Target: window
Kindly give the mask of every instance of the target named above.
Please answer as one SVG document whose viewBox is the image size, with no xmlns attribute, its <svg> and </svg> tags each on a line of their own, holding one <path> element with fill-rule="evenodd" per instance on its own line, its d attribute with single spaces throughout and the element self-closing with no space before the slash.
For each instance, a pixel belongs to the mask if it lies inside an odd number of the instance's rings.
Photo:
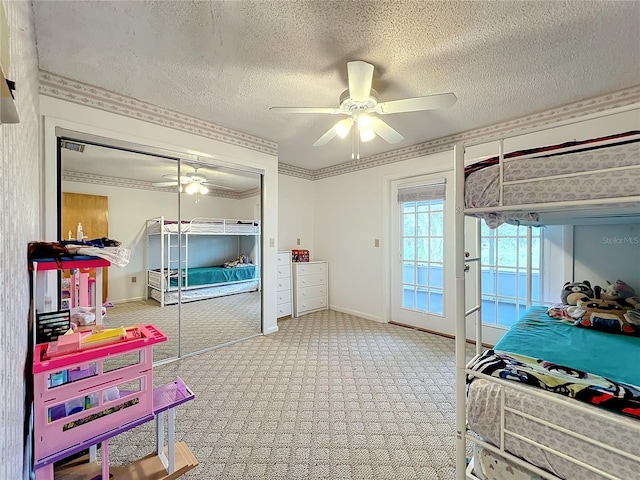
<svg viewBox="0 0 640 480">
<path fill-rule="evenodd" d="M 491 231 L 482 221 L 481 232 L 482 320 L 484 324 L 509 327 L 515 323 L 524 312 L 527 307 L 527 287 L 526 283 L 527 251 L 527 227 L 516 226 L 505 224 Z M 534 304 L 540 301 L 541 280 L 540 265 L 542 242 L 542 230 L 538 228 L 532 228 L 532 296 L 531 300 Z"/>
<path fill-rule="evenodd" d="M 443 275 L 444 253 L 444 183 L 400 189 L 398 194 L 402 223 L 401 241 L 402 261 L 402 308 L 443 315 Z"/>
</svg>

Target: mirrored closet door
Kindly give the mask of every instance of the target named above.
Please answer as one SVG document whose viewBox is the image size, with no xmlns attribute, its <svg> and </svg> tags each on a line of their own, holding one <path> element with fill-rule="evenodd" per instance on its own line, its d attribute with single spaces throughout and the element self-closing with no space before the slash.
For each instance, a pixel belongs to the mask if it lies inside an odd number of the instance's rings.
<svg viewBox="0 0 640 480">
<path fill-rule="evenodd" d="M 128 265 L 121 267 L 111 266 L 104 277 L 103 298 L 104 325 L 108 328 L 145 323 L 155 323 L 169 338 L 154 348 L 154 362 L 176 358 L 261 333 L 260 256 L 260 227 L 258 216 L 261 194 L 261 175 L 233 170 L 196 161 L 145 153 L 137 149 L 123 149 L 70 139 L 59 139 L 59 230 L 61 239 L 77 236 L 77 225 L 81 223 L 85 240 L 105 237 L 121 242 L 121 246 L 131 251 Z M 207 288 L 213 288 L 209 294 L 202 292 Z"/>
<path fill-rule="evenodd" d="M 261 175 L 208 164 L 182 161 L 180 169 L 183 186 L 180 202 L 180 217 L 185 224 L 185 233 L 181 237 L 181 262 L 183 270 L 181 297 L 181 331 L 182 353 L 186 355 L 261 333 L 260 249 L 261 229 L 259 217 Z"/>
</svg>

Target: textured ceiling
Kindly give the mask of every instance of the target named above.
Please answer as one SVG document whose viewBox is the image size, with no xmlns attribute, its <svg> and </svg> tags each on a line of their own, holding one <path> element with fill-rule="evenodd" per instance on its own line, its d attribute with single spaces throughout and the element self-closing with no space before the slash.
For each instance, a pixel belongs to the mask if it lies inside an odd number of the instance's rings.
<svg viewBox="0 0 640 480">
<path fill-rule="evenodd" d="M 447 110 L 386 115 L 384 119 L 405 137 L 404 142 L 391 146 L 378 138 L 361 146 L 364 157 L 507 120 L 590 97 L 640 84 L 640 1 L 501 1 L 497 2 L 411 1 L 351 1 L 217 1 L 213 2 L 157 1 L 34 1 L 39 61 L 42 69 L 279 143 L 279 162 L 313 170 L 350 161 L 351 141 L 336 138 L 322 148 L 311 146 L 337 119 L 331 115 L 278 114 L 267 110 L 271 106 L 338 106 L 339 95 L 347 86 L 346 61 L 359 59 L 375 64 L 373 83 L 382 101 L 454 91 L 459 101 Z"/>
</svg>

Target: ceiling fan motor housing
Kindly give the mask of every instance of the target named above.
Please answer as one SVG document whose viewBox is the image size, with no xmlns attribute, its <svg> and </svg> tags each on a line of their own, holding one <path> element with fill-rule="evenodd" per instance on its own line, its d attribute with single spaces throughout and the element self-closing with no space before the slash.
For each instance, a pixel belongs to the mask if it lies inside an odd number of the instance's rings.
<svg viewBox="0 0 640 480">
<path fill-rule="evenodd" d="M 360 102 L 352 100 L 349 94 L 349 90 L 347 88 L 340 96 L 340 109 L 352 114 L 361 113 L 367 113 L 375 110 L 375 108 L 378 103 L 378 92 L 372 88 L 371 90 L 369 98 L 366 102 Z"/>
</svg>

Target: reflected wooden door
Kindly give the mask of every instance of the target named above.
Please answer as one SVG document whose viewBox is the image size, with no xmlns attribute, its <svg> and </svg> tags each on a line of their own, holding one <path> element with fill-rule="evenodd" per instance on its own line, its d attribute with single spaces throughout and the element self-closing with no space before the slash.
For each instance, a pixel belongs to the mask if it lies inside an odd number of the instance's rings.
<svg viewBox="0 0 640 480">
<path fill-rule="evenodd" d="M 76 238 L 77 225 L 81 222 L 83 229 L 83 234 L 89 239 L 108 237 L 108 196 L 102 196 L 62 192 L 61 223 L 61 229 L 62 237 L 66 240 L 70 231 L 73 238 Z M 102 290 L 103 294 L 102 302 L 104 303 L 108 296 L 108 269 L 103 270 L 103 286 Z"/>
</svg>

